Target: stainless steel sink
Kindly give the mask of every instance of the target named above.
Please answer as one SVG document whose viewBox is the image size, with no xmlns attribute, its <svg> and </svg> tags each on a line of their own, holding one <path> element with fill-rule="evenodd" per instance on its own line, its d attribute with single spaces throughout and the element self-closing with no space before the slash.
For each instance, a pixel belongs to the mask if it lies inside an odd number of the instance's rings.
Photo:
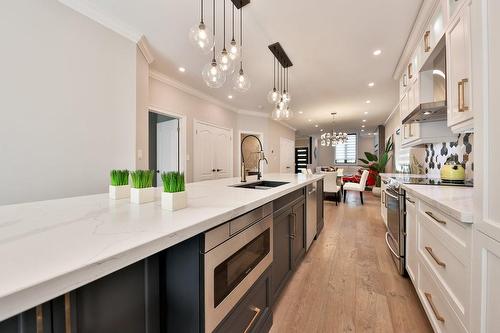
<svg viewBox="0 0 500 333">
<path fill-rule="evenodd" d="M 232 187 L 255 189 L 265 190 L 288 184 L 289 182 L 274 181 L 262 180 L 264 181 L 259 181 L 246 184 L 244 184 L 232 185 Z"/>
</svg>

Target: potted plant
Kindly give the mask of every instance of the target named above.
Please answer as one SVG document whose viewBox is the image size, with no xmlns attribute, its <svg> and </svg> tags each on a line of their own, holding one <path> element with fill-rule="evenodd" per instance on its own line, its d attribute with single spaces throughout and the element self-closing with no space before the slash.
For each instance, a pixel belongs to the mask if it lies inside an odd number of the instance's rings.
<svg viewBox="0 0 500 333">
<path fill-rule="evenodd" d="M 155 188 L 152 187 L 154 174 L 154 171 L 150 170 L 137 170 L 130 173 L 132 181 L 132 187 L 130 191 L 131 196 L 130 201 L 134 203 L 140 204 L 154 201 L 155 197 Z"/>
<path fill-rule="evenodd" d="M 187 195 L 185 189 L 185 181 L 184 174 L 179 172 L 165 172 L 161 174 L 163 184 L 162 201 L 162 207 L 169 210 L 173 211 L 187 207 Z"/>
<path fill-rule="evenodd" d="M 375 195 L 380 195 L 381 191 L 380 189 L 381 185 L 381 178 L 380 173 L 384 173 L 387 164 L 392 156 L 389 154 L 393 151 L 393 146 L 392 137 L 389 137 L 386 143 L 384 152 L 379 159 L 376 155 L 369 152 L 365 152 L 366 159 L 358 159 L 362 162 L 366 164 L 365 167 L 374 172 L 376 176 L 376 181 L 375 186 L 372 190 Z"/>
<path fill-rule="evenodd" d="M 129 170 L 111 170 L 110 174 L 109 197 L 116 200 L 125 198 L 129 197 L 130 193 L 129 176 Z"/>
</svg>

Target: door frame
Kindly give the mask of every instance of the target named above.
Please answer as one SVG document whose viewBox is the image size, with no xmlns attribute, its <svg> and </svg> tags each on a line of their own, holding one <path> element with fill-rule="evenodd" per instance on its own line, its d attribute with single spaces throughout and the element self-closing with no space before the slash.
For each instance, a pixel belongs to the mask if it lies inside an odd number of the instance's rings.
<svg viewBox="0 0 500 333">
<path fill-rule="evenodd" d="M 179 123 L 179 171 L 184 173 L 186 176 L 187 164 L 187 116 L 182 114 L 177 113 L 173 111 L 155 106 L 150 105 L 148 108 L 148 112 L 151 112 L 160 114 L 178 119 Z M 148 138 L 149 136 L 149 125 L 148 127 Z M 149 142 L 148 144 L 148 152 L 149 150 Z"/>
<path fill-rule="evenodd" d="M 282 149 L 282 144 L 281 146 L 282 141 L 287 140 L 285 141 L 290 141 L 293 145 L 292 155 L 293 167 L 291 171 L 292 174 L 294 174 L 295 170 L 295 141 L 286 137 L 284 137 L 280 136 L 280 146 L 279 165 L 280 174 L 281 172 L 281 163 L 282 163 L 281 159 Z"/>
<path fill-rule="evenodd" d="M 232 170 L 231 171 L 231 177 L 235 176 L 234 175 L 234 132 L 233 128 L 223 126 L 213 123 L 201 120 L 194 118 L 193 121 L 192 139 L 193 147 L 193 164 L 192 168 L 193 172 L 193 181 L 196 182 L 197 177 L 195 168 L 194 163 L 196 163 L 196 154 L 198 148 L 196 144 L 196 135 L 197 125 L 200 124 L 210 126 L 229 131 L 230 133 L 232 145 L 230 151 L 230 162 Z"/>
<path fill-rule="evenodd" d="M 237 152 L 237 163 L 238 161 L 237 168 L 238 172 L 237 176 L 241 177 L 241 135 L 243 134 L 254 135 L 259 137 L 262 143 L 263 149 L 264 150 L 266 149 L 264 137 L 264 133 L 255 131 L 241 129 L 238 131 Z M 263 167 L 267 169 L 265 165 Z"/>
</svg>

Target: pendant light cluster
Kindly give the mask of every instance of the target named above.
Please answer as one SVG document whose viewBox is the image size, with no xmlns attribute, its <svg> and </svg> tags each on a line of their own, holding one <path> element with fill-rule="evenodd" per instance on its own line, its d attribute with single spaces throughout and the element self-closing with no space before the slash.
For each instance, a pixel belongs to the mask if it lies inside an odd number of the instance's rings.
<svg viewBox="0 0 500 333">
<path fill-rule="evenodd" d="M 274 108 L 272 112 L 272 118 L 276 120 L 287 119 L 291 118 L 293 115 L 290 105 L 291 97 L 288 84 L 289 80 L 288 69 L 293 65 L 283 49 L 278 42 L 268 46 L 274 56 L 273 63 L 273 87 L 268 94 L 267 98 L 269 103 L 274 105 Z"/>
<path fill-rule="evenodd" d="M 335 128 L 335 121 L 336 113 L 332 113 L 333 123 L 332 133 L 326 133 L 322 134 L 320 138 L 321 140 L 321 146 L 333 147 L 337 145 L 338 144 L 343 144 L 347 142 L 348 137 L 347 133 L 338 132 L 340 133 L 334 132 Z"/>
<path fill-rule="evenodd" d="M 223 0 L 223 41 L 220 52 L 217 51 L 216 32 L 216 0 L 212 1 L 213 18 L 211 35 L 207 30 L 204 20 L 204 0 L 200 0 L 200 9 L 201 15 L 199 23 L 190 29 L 189 34 L 189 39 L 192 44 L 206 54 L 212 53 L 210 62 L 205 65 L 202 71 L 202 77 L 207 86 L 214 88 L 219 88 L 223 86 L 227 80 L 228 76 L 232 76 L 232 83 L 233 89 L 239 92 L 245 92 L 249 90 L 252 82 L 243 70 L 243 58 L 242 49 L 243 34 L 242 7 L 249 3 L 249 0 L 232 0 L 232 38 L 227 49 L 226 47 L 226 0 Z M 240 34 L 239 45 L 235 39 L 235 6 L 239 11 L 239 32 Z"/>
</svg>

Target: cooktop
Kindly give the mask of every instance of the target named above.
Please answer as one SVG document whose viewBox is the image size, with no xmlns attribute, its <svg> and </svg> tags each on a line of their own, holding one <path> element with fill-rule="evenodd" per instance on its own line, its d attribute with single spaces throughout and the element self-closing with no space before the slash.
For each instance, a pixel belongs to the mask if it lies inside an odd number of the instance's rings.
<svg viewBox="0 0 500 333">
<path fill-rule="evenodd" d="M 400 177 L 396 178 L 392 178 L 396 181 L 403 184 L 422 185 L 427 185 L 450 186 L 456 186 L 469 187 L 473 187 L 473 181 L 453 181 L 443 180 L 436 178 L 428 178 L 408 177 Z"/>
</svg>

